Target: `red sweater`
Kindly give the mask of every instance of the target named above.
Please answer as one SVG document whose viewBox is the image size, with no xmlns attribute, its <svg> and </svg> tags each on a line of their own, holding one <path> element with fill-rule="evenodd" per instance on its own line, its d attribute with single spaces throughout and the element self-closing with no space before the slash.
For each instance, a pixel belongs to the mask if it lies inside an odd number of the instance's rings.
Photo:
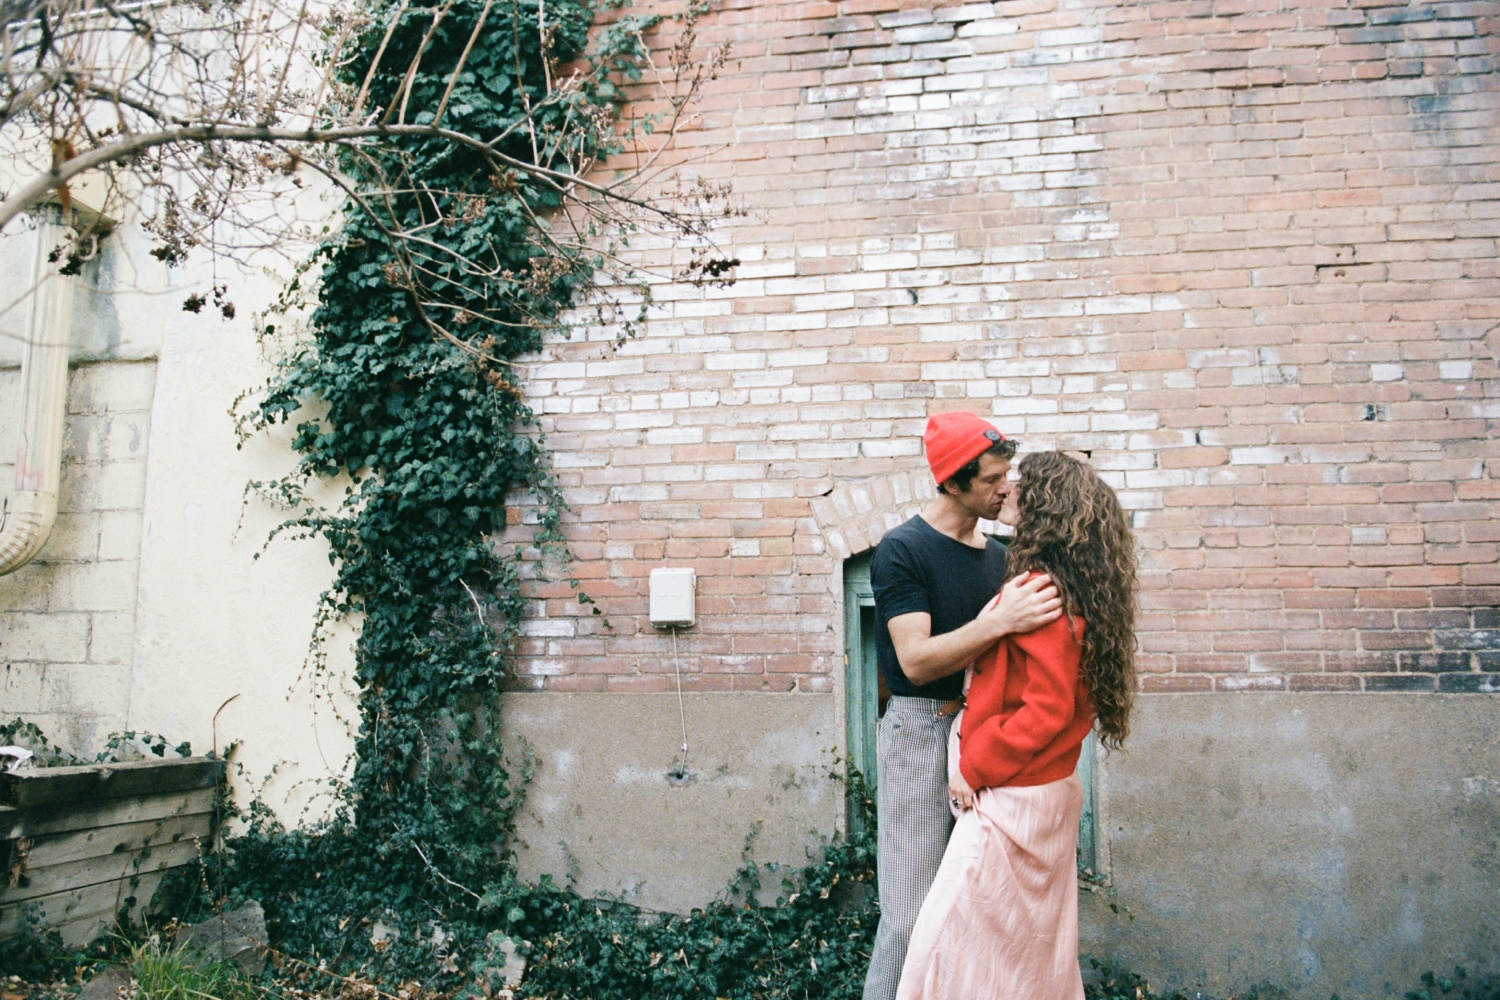
<svg viewBox="0 0 1500 1000">
<path fill-rule="evenodd" d="M 1070 634 L 1067 615 L 1030 633 L 1007 636 L 977 659 L 960 731 L 960 771 L 972 788 L 1040 785 L 1065 778 L 1075 771 L 1082 743 L 1094 723 L 1094 712 L 1080 668 L 1081 644 Z M 1081 638 L 1085 622 L 1075 616 L 1072 626 Z"/>
</svg>

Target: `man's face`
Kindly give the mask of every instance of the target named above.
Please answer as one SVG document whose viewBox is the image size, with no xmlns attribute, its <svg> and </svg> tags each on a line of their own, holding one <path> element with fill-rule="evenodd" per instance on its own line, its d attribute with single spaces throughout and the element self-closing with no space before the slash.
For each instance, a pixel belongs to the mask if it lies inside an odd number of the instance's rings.
<svg viewBox="0 0 1500 1000">
<path fill-rule="evenodd" d="M 1016 483 L 1012 481 L 1008 485 L 1007 493 L 997 519 L 1000 523 L 1012 528 L 1016 527 L 1019 521 L 1019 491 Z"/>
<path fill-rule="evenodd" d="M 979 473 L 973 478 L 967 491 L 951 493 L 955 500 L 967 511 L 983 519 L 992 520 L 996 519 L 1013 487 L 1009 479 L 1010 461 L 985 452 L 979 457 Z"/>
</svg>

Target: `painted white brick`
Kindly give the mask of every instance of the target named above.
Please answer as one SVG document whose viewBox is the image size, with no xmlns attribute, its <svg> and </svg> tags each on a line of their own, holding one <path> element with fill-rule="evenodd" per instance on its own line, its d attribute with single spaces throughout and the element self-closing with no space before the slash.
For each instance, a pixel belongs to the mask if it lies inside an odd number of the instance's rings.
<svg viewBox="0 0 1500 1000">
<path fill-rule="evenodd" d="M 922 451 L 922 444 L 920 438 L 912 438 L 885 440 L 867 440 L 860 443 L 860 450 L 866 457 L 900 457 L 921 455 Z"/>
<path fill-rule="evenodd" d="M 684 444 L 695 444 L 703 442 L 704 432 L 702 428 L 684 427 L 663 427 L 647 431 L 645 437 L 648 444 L 657 445 Z"/>
<path fill-rule="evenodd" d="M 732 377 L 733 385 L 739 388 L 765 388 L 791 385 L 796 374 L 790 369 L 777 369 L 766 371 L 737 371 Z M 774 391 L 761 401 L 767 403 L 775 402 L 777 395 Z"/>
<path fill-rule="evenodd" d="M 1159 426 L 1159 416 L 1154 413 L 1095 413 L 1089 417 L 1089 429 L 1095 431 L 1117 431 L 1152 430 Z"/>
<path fill-rule="evenodd" d="M 631 375 L 644 373 L 644 361 L 625 359 L 614 359 L 616 360 L 588 362 L 585 367 L 585 374 L 587 378 L 602 378 L 620 375 Z"/>
<path fill-rule="evenodd" d="M 1033 414 L 1054 414 L 1058 412 L 1058 403 L 1051 399 L 1024 396 L 1022 397 L 1003 397 L 995 399 L 990 403 L 990 411 L 993 416 L 1000 417 Z"/>
<path fill-rule="evenodd" d="M 914 253 L 895 253 L 893 254 L 869 254 L 861 258 L 861 267 L 867 271 L 899 270 L 919 267 L 919 256 Z"/>
<path fill-rule="evenodd" d="M 767 332 L 781 332 L 824 329 L 828 324 L 826 312 L 807 312 L 803 313 L 782 314 L 767 316 L 765 320 L 765 328 Z"/>
<path fill-rule="evenodd" d="M 790 445 L 754 444 L 738 445 L 735 450 L 736 459 L 744 462 L 788 460 L 797 457 L 796 449 Z M 741 478 L 739 477 L 712 477 L 708 478 Z M 755 476 L 745 478 L 759 478 L 759 474 Z"/>
<path fill-rule="evenodd" d="M 609 490 L 607 502 L 614 503 L 637 502 L 661 502 L 669 499 L 668 487 L 664 484 L 658 483 L 644 483 L 640 484 L 614 487 Z"/>
<path fill-rule="evenodd" d="M 1057 433 L 1080 432 L 1089 430 L 1089 417 L 1081 414 L 1054 414 L 1052 415 L 1030 415 L 1024 418 L 1025 433 Z"/>
<path fill-rule="evenodd" d="M 1026 359 L 1007 359 L 983 362 L 983 373 L 989 376 L 1012 379 L 1042 377 L 1051 374 L 1051 362 L 1045 358 L 1030 358 Z"/>
<path fill-rule="evenodd" d="M 714 371 L 739 371 L 765 368 L 766 361 L 764 353 L 751 351 L 727 353 L 715 353 L 705 358 L 704 365 L 707 370 Z"/>
<path fill-rule="evenodd" d="M 689 340 L 682 340 L 674 343 L 674 352 L 681 354 L 709 354 L 733 351 L 733 339 L 728 336 L 718 335 L 696 337 Z"/>
<path fill-rule="evenodd" d="M 1138 471 L 1126 471 L 1124 477 L 1124 485 L 1131 489 L 1147 489 L 1183 487 L 1192 485 L 1192 475 L 1190 470 L 1167 470 L 1151 469 Z"/>
<path fill-rule="evenodd" d="M 1088 299 L 1085 304 L 1085 315 L 1113 315 L 1151 312 L 1151 296 L 1121 296 L 1107 299 Z"/>
<path fill-rule="evenodd" d="M 962 380 L 983 378 L 986 374 L 986 363 L 976 361 L 974 362 L 935 362 L 921 365 L 921 375 L 924 380 L 934 381 L 939 380 Z"/>
<path fill-rule="evenodd" d="M 859 452 L 859 445 L 855 442 L 805 442 L 798 445 L 796 449 L 797 457 L 801 459 L 851 459 L 857 457 Z"/>
<path fill-rule="evenodd" d="M 769 441 L 793 441 L 826 439 L 829 435 L 829 430 L 825 424 L 786 423 L 772 427 L 768 434 Z"/>
<path fill-rule="evenodd" d="M 957 33 L 957 37 L 964 38 L 976 38 L 1015 34 L 1020 30 L 1019 20 L 1014 19 L 998 18 L 977 19 L 961 26 Z"/>
<path fill-rule="evenodd" d="M 632 412 L 618 415 L 615 419 L 615 427 L 624 430 L 636 430 L 648 428 L 658 428 L 670 426 L 674 420 L 671 414 L 659 412 Z"/>
<path fill-rule="evenodd" d="M 739 455 L 737 448 L 737 460 L 744 464 L 722 465 L 707 465 L 704 470 L 704 480 L 709 481 L 761 480 L 765 477 L 764 469 L 754 464 L 747 464 L 754 461 Z M 789 458 L 796 456 L 792 454 Z"/>
<path fill-rule="evenodd" d="M 827 350 L 815 349 L 797 350 L 767 352 L 767 362 L 772 367 L 783 367 L 794 366 L 798 367 L 817 366 L 828 364 L 829 354 Z"/>
<path fill-rule="evenodd" d="M 909 9 L 877 15 L 876 22 L 880 27 L 889 29 L 900 28 L 912 25 L 931 23 L 935 18 L 933 11 L 929 9 Z"/>
</svg>

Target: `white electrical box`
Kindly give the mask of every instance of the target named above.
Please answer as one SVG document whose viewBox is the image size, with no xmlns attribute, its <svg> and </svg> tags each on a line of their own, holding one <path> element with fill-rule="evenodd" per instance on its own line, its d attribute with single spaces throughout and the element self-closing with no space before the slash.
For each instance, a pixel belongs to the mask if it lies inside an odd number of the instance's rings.
<svg viewBox="0 0 1500 1000">
<path fill-rule="evenodd" d="M 649 614 L 652 626 L 692 626 L 695 622 L 695 571 L 690 568 L 659 568 L 651 571 L 649 579 Z"/>
</svg>

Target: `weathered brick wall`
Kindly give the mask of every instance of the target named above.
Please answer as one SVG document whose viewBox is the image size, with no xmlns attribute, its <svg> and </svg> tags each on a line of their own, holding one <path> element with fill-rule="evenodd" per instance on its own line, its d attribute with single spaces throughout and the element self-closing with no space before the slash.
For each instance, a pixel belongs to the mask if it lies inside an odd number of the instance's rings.
<svg viewBox="0 0 1500 1000">
<path fill-rule="evenodd" d="M 916 9 L 888 0 L 728 0 L 704 21 L 704 43 L 731 39 L 734 55 L 678 146 L 693 172 L 732 183 L 745 214 L 722 229 L 723 247 L 742 262 L 727 290 L 660 280 L 645 334 L 613 350 L 604 338 L 552 343 L 530 367 L 530 389 L 571 502 L 578 578 L 613 626 L 585 613 L 564 582 L 536 583 L 521 665 L 525 685 L 554 690 L 664 691 L 671 681 L 670 641 L 645 622 L 647 572 L 658 565 L 693 565 L 699 574 L 699 625 L 679 638 L 686 688 L 832 691 L 839 659 L 839 566 L 931 495 L 919 447 L 925 417 L 943 409 L 973 409 L 1031 448 L 1085 450 L 1132 510 L 1143 566 L 1142 660 L 1144 690 L 1489 690 L 1500 686 L 1495 450 L 1500 150 L 1496 3 L 1420 2 L 1022 0 Z M 642 242 L 638 259 L 666 270 L 686 253 Z"/>
</svg>

